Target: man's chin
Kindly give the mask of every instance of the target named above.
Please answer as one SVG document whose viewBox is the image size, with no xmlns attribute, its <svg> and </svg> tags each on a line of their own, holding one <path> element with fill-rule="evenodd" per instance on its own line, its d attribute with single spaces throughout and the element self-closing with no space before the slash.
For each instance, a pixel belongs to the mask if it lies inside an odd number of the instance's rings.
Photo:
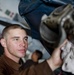
<svg viewBox="0 0 74 75">
<path fill-rule="evenodd" d="M 21 58 L 25 57 L 25 54 L 21 54 L 20 57 Z"/>
</svg>

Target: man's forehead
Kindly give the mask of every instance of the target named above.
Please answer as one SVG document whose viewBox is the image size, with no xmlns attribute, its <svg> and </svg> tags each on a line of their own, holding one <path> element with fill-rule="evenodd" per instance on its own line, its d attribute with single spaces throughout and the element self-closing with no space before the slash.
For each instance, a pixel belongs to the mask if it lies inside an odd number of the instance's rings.
<svg viewBox="0 0 74 75">
<path fill-rule="evenodd" d="M 8 31 L 7 34 L 7 35 L 14 36 L 27 36 L 27 34 L 25 30 L 21 29 L 12 29 Z"/>
<path fill-rule="evenodd" d="M 13 31 L 18 30 L 22 30 L 26 32 L 25 29 L 17 28 L 13 28 L 15 29 L 10 29 L 7 31 Z"/>
<path fill-rule="evenodd" d="M 12 33 L 15 32 L 14 34 L 19 32 L 23 33 L 23 31 L 26 35 L 27 34 L 25 30 L 24 29 L 16 28 L 17 29 L 12 29 L 8 30 L 8 33 Z"/>
</svg>

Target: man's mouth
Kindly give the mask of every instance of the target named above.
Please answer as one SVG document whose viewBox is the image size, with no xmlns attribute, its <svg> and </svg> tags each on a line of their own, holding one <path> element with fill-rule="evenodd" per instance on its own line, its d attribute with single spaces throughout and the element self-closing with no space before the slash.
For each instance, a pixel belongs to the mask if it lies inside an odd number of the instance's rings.
<svg viewBox="0 0 74 75">
<path fill-rule="evenodd" d="M 25 49 L 20 49 L 19 51 L 23 53 L 27 52 L 26 51 Z"/>
</svg>

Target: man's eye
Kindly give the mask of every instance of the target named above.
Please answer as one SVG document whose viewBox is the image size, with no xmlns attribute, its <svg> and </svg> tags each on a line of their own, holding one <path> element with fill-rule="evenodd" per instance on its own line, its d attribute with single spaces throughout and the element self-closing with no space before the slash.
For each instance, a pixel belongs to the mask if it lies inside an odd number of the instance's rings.
<svg viewBox="0 0 74 75">
<path fill-rule="evenodd" d="M 13 39 L 16 40 L 18 40 L 18 38 Z"/>
<path fill-rule="evenodd" d="M 24 41 L 28 41 L 28 38 L 25 38 Z"/>
<path fill-rule="evenodd" d="M 27 41 L 29 39 L 24 39 Z"/>
</svg>

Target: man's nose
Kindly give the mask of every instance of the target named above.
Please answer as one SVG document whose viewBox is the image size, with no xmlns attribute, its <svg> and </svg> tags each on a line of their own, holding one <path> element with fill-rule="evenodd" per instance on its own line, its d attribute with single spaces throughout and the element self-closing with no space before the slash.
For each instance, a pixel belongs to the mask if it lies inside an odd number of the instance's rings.
<svg viewBox="0 0 74 75">
<path fill-rule="evenodd" d="M 21 41 L 21 42 L 20 46 L 24 46 L 28 43 L 25 41 Z"/>
</svg>

